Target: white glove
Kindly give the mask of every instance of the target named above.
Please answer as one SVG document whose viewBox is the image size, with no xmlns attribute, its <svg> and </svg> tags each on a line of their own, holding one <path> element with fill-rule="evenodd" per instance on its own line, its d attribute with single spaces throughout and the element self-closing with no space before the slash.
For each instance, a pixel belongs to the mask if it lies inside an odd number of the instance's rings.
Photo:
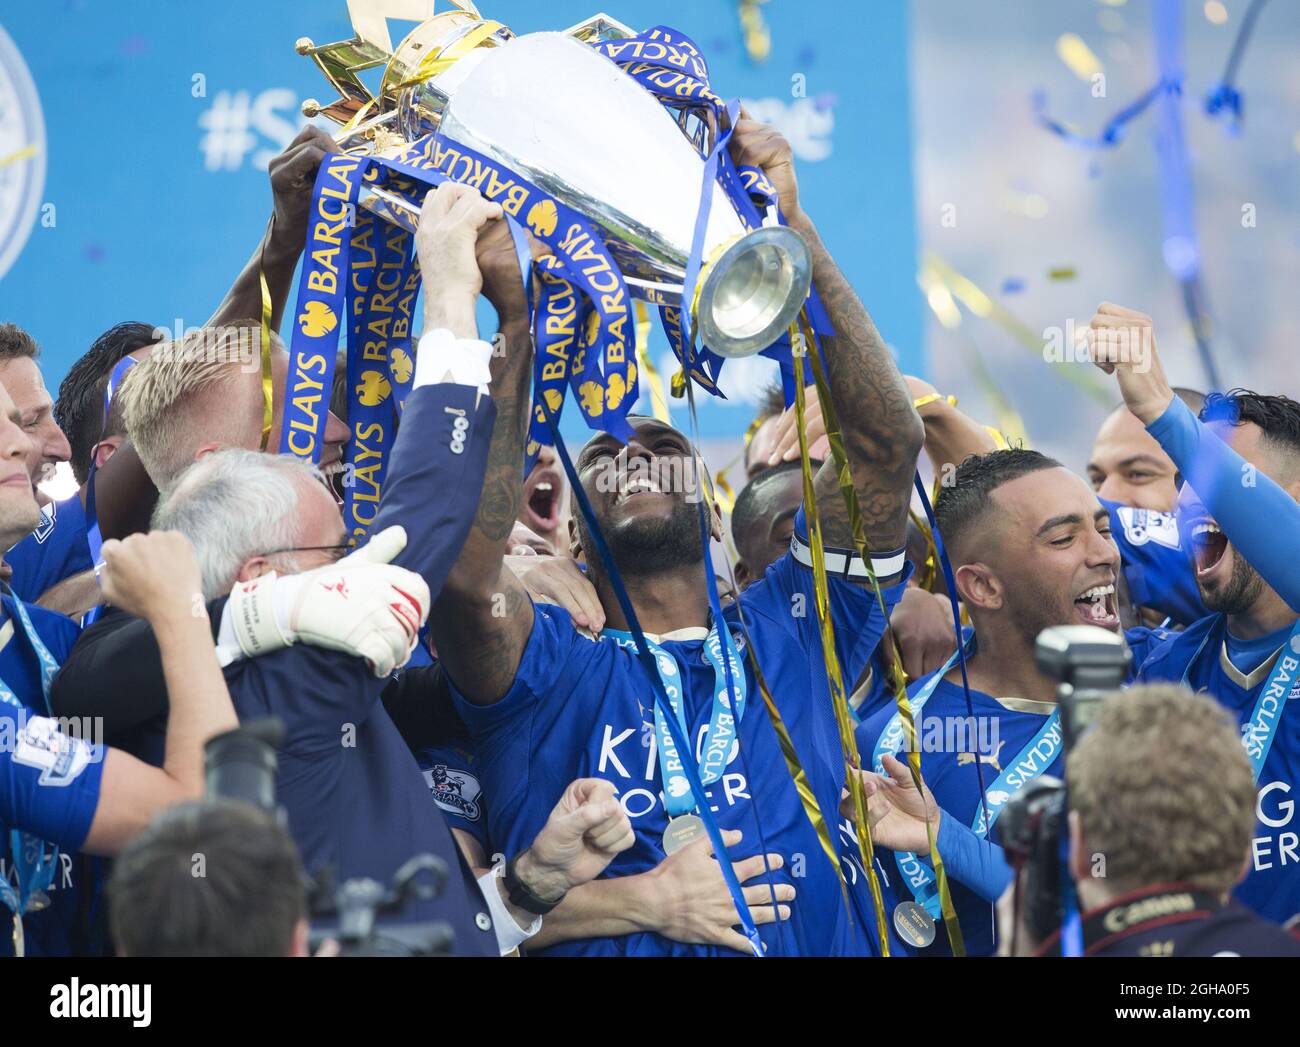
<svg viewBox="0 0 1300 1047">
<path fill-rule="evenodd" d="M 427 584 L 420 575 L 389 563 L 407 544 L 404 528 L 395 525 L 376 535 L 369 543 L 336 563 L 297 575 L 279 576 L 273 572 L 234 587 L 223 613 L 217 650 L 222 666 L 244 657 L 256 657 L 300 642 L 364 658 L 376 677 L 383 678 L 407 663 L 418 639 L 418 630 L 426 620 L 431 600 Z"/>
</svg>

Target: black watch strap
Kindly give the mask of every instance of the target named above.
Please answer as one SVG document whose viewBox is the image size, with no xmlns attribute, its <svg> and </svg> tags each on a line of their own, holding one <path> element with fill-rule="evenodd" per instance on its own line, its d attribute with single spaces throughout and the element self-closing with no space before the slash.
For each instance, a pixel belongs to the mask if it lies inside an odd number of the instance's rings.
<svg viewBox="0 0 1300 1047">
<path fill-rule="evenodd" d="M 545 901 L 535 895 L 518 877 L 516 866 L 522 851 L 507 863 L 504 876 L 505 889 L 510 903 L 536 916 L 545 916 L 561 903 L 564 896 L 552 902 Z"/>
</svg>

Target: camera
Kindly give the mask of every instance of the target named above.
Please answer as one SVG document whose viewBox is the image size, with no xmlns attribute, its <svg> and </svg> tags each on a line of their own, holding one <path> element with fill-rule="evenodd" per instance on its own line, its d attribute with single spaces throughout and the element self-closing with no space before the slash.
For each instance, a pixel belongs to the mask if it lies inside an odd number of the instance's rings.
<svg viewBox="0 0 1300 1047">
<path fill-rule="evenodd" d="M 1064 781 L 1044 775 L 1028 785 L 1007 803 L 999 820 L 999 838 L 1012 866 L 1024 877 L 1020 885 L 1024 900 L 1021 910 L 1027 931 L 1036 942 L 1046 939 L 1062 924 L 1064 913 L 1061 893 L 1068 800 Z M 1066 757 L 1090 724 L 1106 695 L 1122 686 L 1133 656 L 1120 635 L 1094 626 L 1074 625 L 1047 628 L 1038 635 L 1034 653 L 1039 670 L 1058 680 L 1057 697 Z"/>
<path fill-rule="evenodd" d="M 309 913 L 312 917 L 311 948 L 313 954 L 327 938 L 338 943 L 340 955 L 424 956 L 452 954 L 455 935 L 446 923 L 377 923 L 380 916 L 400 917 L 410 903 L 435 898 L 444 888 L 449 873 L 446 864 L 434 855 L 422 854 L 410 859 L 397 870 L 389 886 L 370 878 L 354 878 L 337 885 L 333 868 L 325 867 L 305 882 Z M 275 799 L 278 768 L 277 751 L 284 739 L 284 725 L 277 717 L 250 721 L 211 739 L 204 750 L 207 797 L 244 801 L 271 813 L 284 825 L 285 818 Z"/>
</svg>

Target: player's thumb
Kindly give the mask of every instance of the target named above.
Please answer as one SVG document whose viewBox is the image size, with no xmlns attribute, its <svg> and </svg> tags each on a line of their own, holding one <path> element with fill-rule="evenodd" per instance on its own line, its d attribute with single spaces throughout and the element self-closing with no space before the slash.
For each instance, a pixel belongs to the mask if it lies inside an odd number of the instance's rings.
<svg viewBox="0 0 1300 1047">
<path fill-rule="evenodd" d="M 611 798 L 585 802 L 560 819 L 566 830 L 576 837 L 584 835 L 604 822 L 617 816 L 619 808 L 618 801 Z"/>
<path fill-rule="evenodd" d="M 364 563 L 385 564 L 391 563 L 403 550 L 407 543 L 407 533 L 402 525 L 393 525 L 372 536 L 367 543 L 343 558 L 339 563 L 351 565 Z"/>
</svg>

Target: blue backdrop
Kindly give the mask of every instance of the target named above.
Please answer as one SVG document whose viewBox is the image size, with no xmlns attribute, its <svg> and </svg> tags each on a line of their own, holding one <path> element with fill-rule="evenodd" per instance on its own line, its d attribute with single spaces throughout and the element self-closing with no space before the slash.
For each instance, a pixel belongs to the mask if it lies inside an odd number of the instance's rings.
<svg viewBox="0 0 1300 1047">
<path fill-rule="evenodd" d="M 297 131 L 302 98 L 330 99 L 328 84 L 292 46 L 301 35 L 322 43 L 351 36 L 344 0 L 225 0 L 221 3 L 135 0 L 5 0 L 0 20 L 34 80 L 47 140 L 42 158 L 22 138 L 38 134 L 14 84 L 22 75 L 0 40 L 0 234 L 27 241 L 6 271 L 0 247 L 0 318 L 30 329 L 44 347 L 46 379 L 52 389 L 97 333 L 120 320 L 138 319 L 171 329 L 202 324 L 260 238 L 271 206 L 266 163 Z M 757 65 L 747 55 L 734 0 L 689 3 L 607 0 L 607 12 L 636 29 L 667 23 L 694 37 L 709 59 L 714 87 L 725 97 L 740 96 L 753 116 L 778 124 L 793 142 L 804 205 L 907 369 L 920 370 L 921 302 L 914 279 L 917 268 L 909 111 L 907 18 L 904 0 L 842 1 L 811 6 L 791 0 L 771 0 L 762 7 L 772 40 L 769 60 Z M 770 362 L 728 363 L 722 384 L 734 401 L 707 403 L 700 417 L 706 438 L 742 432 L 752 414 L 751 398 L 774 373 Z M 564 28 L 598 11 L 600 0 L 483 0 L 483 12 L 520 32 Z M 653 352 L 660 363 L 667 343 L 656 330 Z M 581 431 L 575 410 L 565 415 Z"/>
</svg>

